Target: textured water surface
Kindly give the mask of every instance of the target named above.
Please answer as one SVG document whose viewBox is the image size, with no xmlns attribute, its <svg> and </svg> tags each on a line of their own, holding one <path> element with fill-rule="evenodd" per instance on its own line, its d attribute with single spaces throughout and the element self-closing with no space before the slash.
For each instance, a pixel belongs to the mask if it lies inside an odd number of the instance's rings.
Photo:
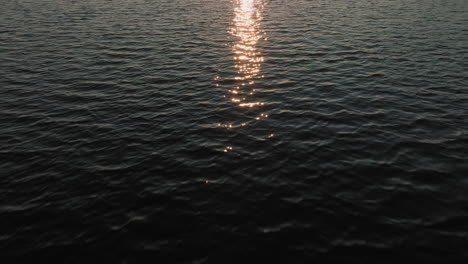
<svg viewBox="0 0 468 264">
<path fill-rule="evenodd" d="M 462 0 L 309 0 L 0 0 L 0 256 L 6 260 L 19 261 L 140 263 L 145 260 L 184 263 L 237 263 L 271 261 L 285 263 L 391 263 L 402 260 L 430 263 L 466 263 L 468 256 L 468 1 Z"/>
</svg>

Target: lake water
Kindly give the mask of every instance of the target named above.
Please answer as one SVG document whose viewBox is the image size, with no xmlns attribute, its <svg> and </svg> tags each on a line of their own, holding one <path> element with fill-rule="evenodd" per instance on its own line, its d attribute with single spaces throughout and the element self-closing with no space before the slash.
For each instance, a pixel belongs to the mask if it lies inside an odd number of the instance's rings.
<svg viewBox="0 0 468 264">
<path fill-rule="evenodd" d="M 244 263 L 248 261 L 290 263 L 392 263 L 406 259 L 418 263 L 465 263 L 468 259 L 468 27 L 468 1 L 462 0 L 103 0 L 1 0 L 0 21 L 0 256 L 8 262 L 113 263 Z"/>
</svg>

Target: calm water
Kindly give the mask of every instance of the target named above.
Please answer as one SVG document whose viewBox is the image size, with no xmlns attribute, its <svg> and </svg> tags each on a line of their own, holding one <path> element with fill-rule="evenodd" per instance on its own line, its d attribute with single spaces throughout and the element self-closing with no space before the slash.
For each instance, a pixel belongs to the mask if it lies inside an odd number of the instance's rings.
<svg viewBox="0 0 468 264">
<path fill-rule="evenodd" d="M 67 263 L 140 263 L 146 260 L 164 263 L 240 263 L 269 261 L 285 263 L 394 263 L 401 260 L 429 263 L 466 263 L 468 259 L 468 48 L 468 0 L 160 0 L 0 0 L 0 257 L 13 262 L 46 260 Z"/>
</svg>

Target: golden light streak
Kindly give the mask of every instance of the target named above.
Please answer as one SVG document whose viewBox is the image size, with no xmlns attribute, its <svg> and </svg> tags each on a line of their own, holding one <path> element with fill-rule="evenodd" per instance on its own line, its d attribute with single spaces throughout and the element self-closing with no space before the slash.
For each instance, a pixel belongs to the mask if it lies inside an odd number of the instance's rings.
<svg viewBox="0 0 468 264">
<path fill-rule="evenodd" d="M 228 32 L 235 37 L 235 41 L 232 47 L 234 56 L 233 56 L 235 67 L 237 71 L 233 79 L 240 82 L 240 86 L 236 87 L 239 91 L 239 87 L 253 86 L 255 83 L 254 79 L 264 78 L 259 75 L 261 70 L 261 66 L 264 61 L 262 54 L 257 46 L 258 42 L 264 37 L 264 33 L 260 26 L 260 23 L 262 19 L 261 12 L 263 8 L 263 0 L 235 0 L 233 25 Z M 263 105 L 259 103 L 242 103 L 232 100 L 235 104 L 236 102 L 241 108 L 246 106 L 251 107 Z M 253 89 L 248 89 L 251 91 L 244 93 L 249 96 L 253 94 Z M 234 93 L 238 94 L 239 92 Z"/>
<path fill-rule="evenodd" d="M 265 60 L 259 46 L 259 41 L 266 40 L 265 32 L 262 30 L 261 25 L 264 0 L 233 0 L 234 6 L 234 17 L 231 25 L 228 31 L 233 37 L 232 50 L 232 56 L 236 72 L 232 78 L 234 81 L 234 85 L 227 90 L 229 94 L 224 96 L 230 103 L 242 108 L 260 108 L 266 104 L 258 100 L 256 90 L 258 84 L 257 80 L 265 78 L 261 73 L 262 66 Z M 237 122 L 224 124 L 219 123 L 217 126 L 225 129 L 240 129 L 249 125 L 250 127 L 250 122 L 241 122 Z M 270 116 L 265 113 L 258 113 L 254 116 L 250 117 L 253 121 L 266 119 Z M 232 145 L 219 149 L 224 152 L 229 152 L 233 150 Z M 220 81 L 220 76 L 214 76 L 215 81 Z M 273 134 L 268 134 L 268 138 L 273 137 Z"/>
</svg>

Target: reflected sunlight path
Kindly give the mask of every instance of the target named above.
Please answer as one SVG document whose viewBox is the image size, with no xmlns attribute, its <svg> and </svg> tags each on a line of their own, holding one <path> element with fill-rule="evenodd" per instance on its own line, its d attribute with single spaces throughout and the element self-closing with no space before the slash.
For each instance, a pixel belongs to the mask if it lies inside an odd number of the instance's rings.
<svg viewBox="0 0 468 264">
<path fill-rule="evenodd" d="M 266 104 L 253 96 L 257 91 L 255 87 L 257 80 L 264 78 L 261 74 L 261 67 L 264 61 L 262 54 L 257 45 L 260 40 L 266 40 L 265 33 L 261 28 L 262 13 L 264 6 L 263 0 L 234 0 L 234 17 L 231 26 L 228 31 L 235 39 L 232 48 L 234 64 L 236 71 L 234 78 L 234 86 L 229 89 L 229 100 L 238 107 L 245 108 L 261 107 Z M 243 122 L 239 125 L 227 124 L 218 124 L 219 127 L 223 127 L 228 129 L 246 126 L 248 122 Z M 252 118 L 252 121 L 268 118 L 269 114 L 262 113 Z M 228 146 L 222 151 L 227 152 L 233 150 L 233 146 Z M 270 134 L 266 137 L 271 138 L 274 134 Z M 219 81 L 219 76 L 215 78 Z"/>
</svg>

